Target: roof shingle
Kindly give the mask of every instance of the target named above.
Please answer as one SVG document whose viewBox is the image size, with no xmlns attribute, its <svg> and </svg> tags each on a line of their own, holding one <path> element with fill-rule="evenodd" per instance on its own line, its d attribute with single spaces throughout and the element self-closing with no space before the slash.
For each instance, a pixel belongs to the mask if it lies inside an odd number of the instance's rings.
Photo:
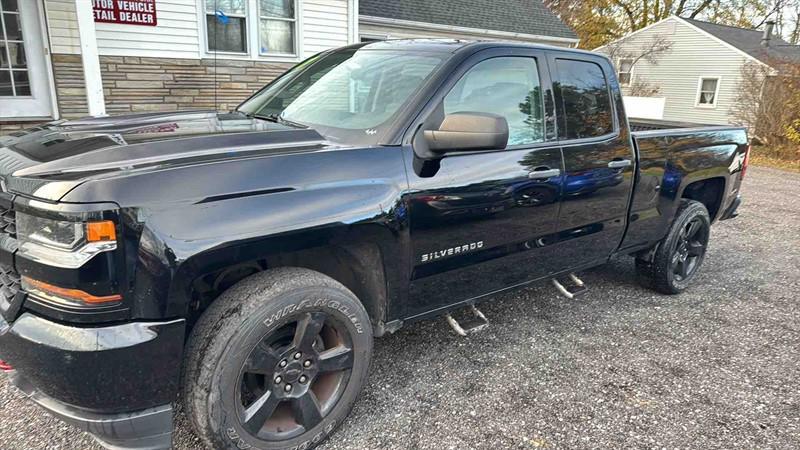
<svg viewBox="0 0 800 450">
<path fill-rule="evenodd" d="M 689 23 L 767 64 L 773 63 L 775 59 L 800 63 L 800 46 L 790 44 L 776 36 L 772 37 L 769 47 L 762 46 L 761 42 L 763 35 L 762 31 L 710 23 L 692 19 L 681 18 Z"/>
<path fill-rule="evenodd" d="M 577 35 L 539 0 L 441 0 L 437 1 L 419 0 L 359 0 L 359 11 L 361 15 L 446 25 L 537 35 L 577 39 Z"/>
</svg>

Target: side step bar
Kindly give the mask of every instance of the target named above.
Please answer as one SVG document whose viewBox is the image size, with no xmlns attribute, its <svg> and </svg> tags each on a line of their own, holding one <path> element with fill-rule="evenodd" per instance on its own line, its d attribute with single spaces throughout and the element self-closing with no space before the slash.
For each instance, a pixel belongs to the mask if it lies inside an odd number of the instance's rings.
<svg viewBox="0 0 800 450">
<path fill-rule="evenodd" d="M 449 313 L 445 316 L 448 323 L 456 333 L 463 337 L 481 330 L 485 329 L 489 324 L 488 320 L 485 316 L 475 305 L 471 305 L 470 309 L 474 317 L 473 319 L 466 322 L 463 326 Z"/>
<path fill-rule="evenodd" d="M 574 273 L 570 273 L 568 277 L 570 279 L 570 283 L 566 286 L 557 279 L 553 277 L 552 283 L 561 294 L 567 298 L 571 299 L 588 291 L 588 287 Z"/>
</svg>

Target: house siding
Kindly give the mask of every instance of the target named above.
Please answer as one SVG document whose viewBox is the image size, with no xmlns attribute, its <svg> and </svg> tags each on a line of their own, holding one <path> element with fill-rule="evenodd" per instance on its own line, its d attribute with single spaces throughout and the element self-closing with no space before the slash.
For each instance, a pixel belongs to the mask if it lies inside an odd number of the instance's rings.
<svg viewBox="0 0 800 450">
<path fill-rule="evenodd" d="M 669 52 L 658 56 L 657 65 L 641 59 L 633 69 L 634 80 L 641 80 L 658 87 L 661 91 L 655 96 L 667 99 L 663 119 L 706 124 L 726 124 L 735 122 L 731 110 L 736 101 L 741 78 L 742 67 L 753 60 L 682 21 L 672 18 L 628 38 L 626 45 L 634 48 L 646 44 L 656 37 L 665 37 L 671 40 L 673 44 Z M 701 77 L 720 77 L 717 104 L 715 108 L 696 107 L 698 84 Z M 623 92 L 627 93 L 627 89 L 623 87 Z"/>
<path fill-rule="evenodd" d="M 303 53 L 307 57 L 328 49 L 348 45 L 349 41 L 349 23 L 348 12 L 353 3 L 342 0 L 302 0 L 304 42 Z"/>
<path fill-rule="evenodd" d="M 139 56 L 185 58 L 199 58 L 200 46 L 198 20 L 198 2 L 194 0 L 158 0 L 156 4 L 157 26 L 141 26 L 104 23 L 95 23 L 99 55 L 126 56 Z M 51 53 L 68 54 L 80 54 L 80 44 L 74 0 L 45 0 L 51 39 Z"/>
<path fill-rule="evenodd" d="M 205 26 L 200 21 L 203 16 L 199 0 L 157 0 L 156 5 L 157 27 L 95 23 L 99 55 L 200 59 L 203 55 L 202 45 Z M 348 18 L 349 0 L 301 0 L 299 21 L 301 29 L 300 44 L 304 56 L 309 56 L 324 50 L 348 44 Z M 45 0 L 48 17 L 48 24 L 52 40 L 51 45 L 52 53 L 63 54 L 80 54 L 80 45 L 74 0 Z"/>
</svg>

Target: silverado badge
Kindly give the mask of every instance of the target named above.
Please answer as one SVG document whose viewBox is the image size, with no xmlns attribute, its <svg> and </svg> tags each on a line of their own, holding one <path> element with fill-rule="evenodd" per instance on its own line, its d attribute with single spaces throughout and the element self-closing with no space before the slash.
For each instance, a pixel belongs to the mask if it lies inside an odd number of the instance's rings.
<svg viewBox="0 0 800 450">
<path fill-rule="evenodd" d="M 421 262 L 432 262 L 444 258 L 481 249 L 484 245 L 484 241 L 478 241 L 450 248 L 439 250 L 429 253 L 422 254 L 421 258 Z"/>
</svg>

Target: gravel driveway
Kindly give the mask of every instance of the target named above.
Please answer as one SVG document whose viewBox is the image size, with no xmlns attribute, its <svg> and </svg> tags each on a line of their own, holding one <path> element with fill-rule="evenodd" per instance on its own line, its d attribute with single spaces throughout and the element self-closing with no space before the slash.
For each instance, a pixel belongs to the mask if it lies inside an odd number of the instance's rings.
<svg viewBox="0 0 800 450">
<path fill-rule="evenodd" d="M 743 190 L 745 198 L 740 217 L 714 226 L 707 260 L 693 288 L 683 295 L 669 298 L 641 288 L 635 283 L 632 259 L 624 258 L 581 274 L 592 290 L 574 301 L 559 297 L 547 282 L 520 291 L 502 295 L 481 308 L 493 324 L 487 330 L 465 339 L 457 337 L 441 318 L 416 324 L 378 341 L 369 384 L 348 420 L 323 448 L 328 449 L 673 448 L 711 449 L 800 448 L 800 197 L 800 175 L 757 167 L 751 168 Z M 99 447 L 85 434 L 57 421 L 29 403 L 0 377 L 0 449 L 94 449 Z M 175 447 L 185 450 L 199 446 L 180 413 Z"/>
</svg>

